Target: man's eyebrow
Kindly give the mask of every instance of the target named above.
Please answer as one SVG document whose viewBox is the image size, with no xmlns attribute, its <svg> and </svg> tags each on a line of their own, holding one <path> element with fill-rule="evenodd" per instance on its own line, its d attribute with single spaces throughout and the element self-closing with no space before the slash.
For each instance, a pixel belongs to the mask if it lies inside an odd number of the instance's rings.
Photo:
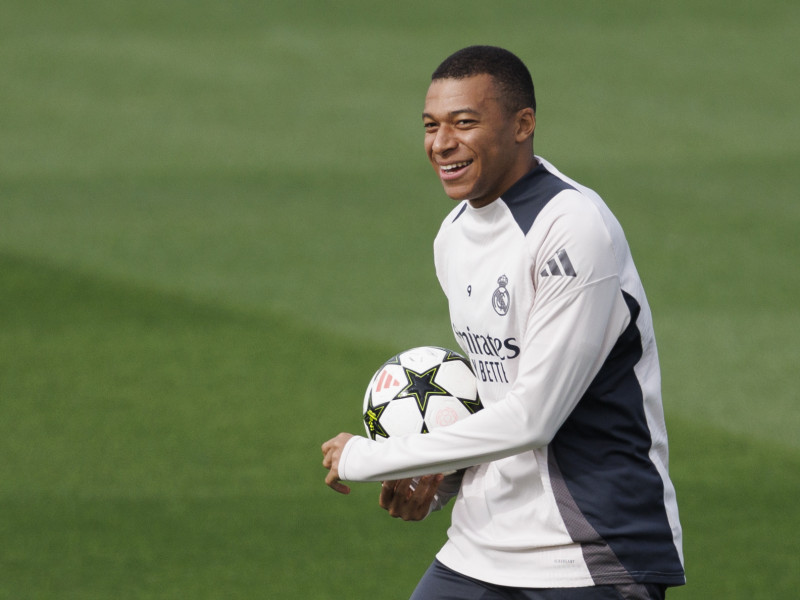
<svg viewBox="0 0 800 600">
<path fill-rule="evenodd" d="M 461 108 L 449 112 L 448 116 L 452 118 L 462 114 L 471 114 L 476 116 L 480 116 L 480 112 L 478 110 L 470 108 Z M 423 119 L 428 118 L 434 120 L 436 119 L 430 114 L 424 111 L 422 115 Z"/>
</svg>

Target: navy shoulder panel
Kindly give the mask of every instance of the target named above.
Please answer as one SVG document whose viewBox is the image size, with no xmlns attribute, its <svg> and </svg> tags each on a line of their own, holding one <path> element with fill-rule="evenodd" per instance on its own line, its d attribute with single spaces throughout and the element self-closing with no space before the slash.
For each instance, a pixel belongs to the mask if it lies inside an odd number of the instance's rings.
<svg viewBox="0 0 800 600">
<path fill-rule="evenodd" d="M 525 175 L 502 195 L 502 199 L 509 208 L 513 216 L 523 232 L 527 234 L 538 215 L 550 200 L 562 191 L 575 188 L 548 171 L 544 166 L 540 164 Z"/>
<path fill-rule="evenodd" d="M 452 220 L 451 223 L 455 222 L 465 211 L 467 207 L 467 202 L 464 202 L 461 207 L 461 208 L 456 215 Z"/>
</svg>

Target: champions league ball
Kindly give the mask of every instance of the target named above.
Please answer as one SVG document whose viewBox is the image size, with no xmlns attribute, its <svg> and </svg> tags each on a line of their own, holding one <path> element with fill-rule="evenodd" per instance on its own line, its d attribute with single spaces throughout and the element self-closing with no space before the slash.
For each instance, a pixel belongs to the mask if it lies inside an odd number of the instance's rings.
<svg viewBox="0 0 800 600">
<path fill-rule="evenodd" d="M 404 351 L 385 362 L 373 376 L 366 390 L 363 405 L 363 419 L 368 437 L 377 440 L 414 433 L 426 433 L 439 427 L 447 426 L 476 412 L 483 408 L 477 390 L 477 383 L 468 360 L 455 352 L 440 347 L 426 346 Z"/>
</svg>

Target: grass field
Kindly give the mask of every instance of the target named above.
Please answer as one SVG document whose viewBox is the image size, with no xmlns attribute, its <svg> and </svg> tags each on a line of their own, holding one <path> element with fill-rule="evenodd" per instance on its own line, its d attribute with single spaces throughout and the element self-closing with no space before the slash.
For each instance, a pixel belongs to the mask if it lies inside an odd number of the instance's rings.
<svg viewBox="0 0 800 600">
<path fill-rule="evenodd" d="M 446 513 L 413 525 L 392 520 L 376 506 L 377 486 L 357 483 L 351 496 L 342 498 L 324 487 L 319 443 L 341 430 L 360 431 L 360 396 L 374 368 L 397 350 L 426 343 L 453 346 L 445 306 L 432 270 L 431 241 L 450 205 L 424 160 L 420 114 L 429 74 L 446 54 L 471 43 L 503 44 L 524 58 L 533 72 L 539 104 L 536 150 L 568 174 L 599 191 L 624 224 L 653 307 L 663 369 L 673 473 L 680 501 L 689 585 L 669 593 L 675 599 L 777 600 L 797 598 L 800 518 L 800 415 L 796 377 L 800 356 L 800 233 L 798 109 L 800 6 L 790 1 L 570 2 L 423 3 L 323 2 L 2 0 L 0 12 L 0 599 L 406 598 L 446 535 Z"/>
</svg>

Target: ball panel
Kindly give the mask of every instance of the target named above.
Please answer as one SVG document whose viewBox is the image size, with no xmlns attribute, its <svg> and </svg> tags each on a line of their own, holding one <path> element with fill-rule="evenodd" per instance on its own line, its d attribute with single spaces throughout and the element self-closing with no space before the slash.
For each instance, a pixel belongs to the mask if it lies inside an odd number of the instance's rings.
<svg viewBox="0 0 800 600">
<path fill-rule="evenodd" d="M 436 378 L 437 383 L 448 390 L 452 395 L 469 399 L 473 399 L 477 398 L 477 381 L 468 365 L 464 362 L 460 361 L 450 361 L 442 364 Z"/>
<path fill-rule="evenodd" d="M 467 417 L 470 413 L 456 397 L 450 396 L 431 398 L 427 408 L 425 418 L 429 431 L 434 429 L 452 424 L 461 419 Z"/>
<path fill-rule="evenodd" d="M 391 401 L 396 395 L 406 384 L 407 379 L 404 368 L 397 364 L 386 364 L 376 373 L 368 388 L 372 392 L 373 404 L 381 404 Z"/>
<path fill-rule="evenodd" d="M 410 368 L 418 372 L 422 372 L 441 364 L 446 354 L 446 351 L 437 347 L 419 347 L 404 352 L 399 355 L 399 361 L 402 366 Z"/>
<path fill-rule="evenodd" d="M 423 417 L 417 408 L 417 404 L 415 398 L 400 398 L 389 403 L 380 418 L 381 423 L 390 437 L 395 436 L 400 436 L 412 433 L 417 433 L 421 431 L 423 424 Z"/>
</svg>

